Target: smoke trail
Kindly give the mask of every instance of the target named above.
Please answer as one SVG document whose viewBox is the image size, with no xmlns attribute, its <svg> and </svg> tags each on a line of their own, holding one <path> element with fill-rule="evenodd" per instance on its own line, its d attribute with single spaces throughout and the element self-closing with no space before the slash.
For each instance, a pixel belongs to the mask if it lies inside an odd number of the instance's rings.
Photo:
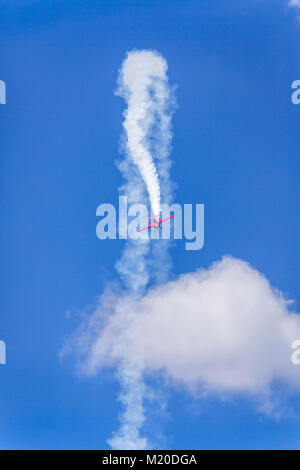
<svg viewBox="0 0 300 470">
<path fill-rule="evenodd" d="M 125 118 L 123 125 L 127 135 L 127 147 L 132 159 L 139 169 L 143 179 L 146 184 L 149 195 L 152 211 L 154 215 L 159 214 L 160 210 L 160 201 L 161 197 L 159 180 L 157 172 L 151 153 L 151 138 L 156 125 L 157 113 L 168 122 L 168 117 L 164 115 L 164 108 L 168 94 L 167 79 L 166 75 L 167 65 L 165 60 L 155 52 L 151 51 L 144 50 L 130 52 L 124 62 L 119 74 L 119 87 L 117 93 L 126 100 L 128 107 L 124 114 Z M 165 121 L 162 126 L 169 125 Z"/>
<path fill-rule="evenodd" d="M 125 118 L 123 125 L 126 135 L 125 152 L 126 158 L 119 164 L 119 168 L 123 175 L 125 182 L 121 189 L 127 196 L 129 203 L 146 202 L 145 184 L 148 192 L 153 215 L 160 214 L 161 194 L 158 174 L 154 161 L 154 157 L 158 163 L 159 174 L 163 183 L 163 195 L 166 202 L 170 202 L 172 189 L 169 179 L 170 163 L 168 159 L 171 139 L 171 115 L 174 108 L 171 90 L 168 85 L 166 73 L 167 63 L 157 52 L 143 50 L 129 52 L 119 72 L 118 89 L 117 94 L 125 99 L 127 103 L 127 108 L 124 114 Z M 118 368 L 118 376 L 122 391 L 119 398 L 124 408 L 119 429 L 108 442 L 115 449 L 143 449 L 152 447 L 147 439 L 139 435 L 145 419 L 144 400 L 146 388 L 143 378 L 143 364 L 135 362 L 124 361 Z M 143 295 L 150 280 L 149 269 L 150 240 L 128 240 L 121 258 L 116 265 L 117 270 L 124 281 L 128 290 L 128 294 L 137 298 Z M 158 254 L 156 270 L 160 271 L 161 263 L 164 281 L 167 277 L 168 261 L 168 244 L 166 240 L 160 240 L 153 250 L 154 254 Z M 132 313 L 128 319 L 128 326 L 136 319 L 136 313 Z"/>
<path fill-rule="evenodd" d="M 138 363 L 123 363 L 118 369 L 118 376 L 122 389 L 119 399 L 124 407 L 125 409 L 122 419 L 122 423 L 120 429 L 115 433 L 114 433 L 112 438 L 108 440 L 109 445 L 114 449 L 125 450 L 141 450 L 149 448 L 150 444 L 147 438 L 140 436 L 140 430 L 145 420 L 145 414 L 143 402 L 146 389 L 142 374 L 142 369 Z"/>
</svg>

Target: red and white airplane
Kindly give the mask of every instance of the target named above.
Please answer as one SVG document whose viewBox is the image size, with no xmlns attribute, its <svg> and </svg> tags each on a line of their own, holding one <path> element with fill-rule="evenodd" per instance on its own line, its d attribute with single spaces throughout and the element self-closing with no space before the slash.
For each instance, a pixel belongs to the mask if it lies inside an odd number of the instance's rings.
<svg viewBox="0 0 300 470">
<path fill-rule="evenodd" d="M 137 231 L 140 232 L 146 230 L 153 227 L 154 228 L 157 230 L 158 230 L 162 223 L 174 217 L 174 215 L 172 215 L 163 219 L 161 219 L 159 220 L 160 215 L 149 218 L 148 220 L 153 220 L 153 223 Z"/>
</svg>

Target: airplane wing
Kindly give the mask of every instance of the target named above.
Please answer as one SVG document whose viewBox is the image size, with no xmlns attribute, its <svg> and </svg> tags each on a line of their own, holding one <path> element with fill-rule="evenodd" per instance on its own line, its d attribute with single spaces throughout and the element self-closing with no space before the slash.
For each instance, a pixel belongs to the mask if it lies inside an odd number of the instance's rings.
<svg viewBox="0 0 300 470">
<path fill-rule="evenodd" d="M 174 215 L 172 215 L 168 217 L 163 219 L 159 220 L 159 223 L 163 223 L 165 221 L 170 219 L 174 217 Z"/>
<path fill-rule="evenodd" d="M 141 232 L 142 231 L 150 228 L 154 226 L 154 224 L 152 224 L 148 226 L 138 230 L 137 232 Z"/>
<path fill-rule="evenodd" d="M 140 231 L 146 230 L 150 228 L 156 226 L 153 224 L 152 224 L 148 225 L 148 226 L 138 230 L 137 232 L 142 232 Z M 172 215 L 168 217 L 160 220 L 158 222 L 159 224 L 174 217 L 174 215 Z M 149 220 L 153 219 L 153 216 L 151 219 L 147 219 Z"/>
</svg>

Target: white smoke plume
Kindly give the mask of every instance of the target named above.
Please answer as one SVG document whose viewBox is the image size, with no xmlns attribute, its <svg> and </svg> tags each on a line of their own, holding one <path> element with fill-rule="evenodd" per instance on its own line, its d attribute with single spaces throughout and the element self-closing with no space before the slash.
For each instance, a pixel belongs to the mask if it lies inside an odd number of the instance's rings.
<svg viewBox="0 0 300 470">
<path fill-rule="evenodd" d="M 125 182 L 121 190 L 127 197 L 129 203 L 146 202 L 145 184 L 148 192 L 153 215 L 160 214 L 161 194 L 159 180 L 159 176 L 163 181 L 164 189 L 163 194 L 165 202 L 170 202 L 172 189 L 169 178 L 170 163 L 168 158 L 170 149 L 171 135 L 171 117 L 174 102 L 166 75 L 167 67 L 166 61 L 156 52 L 143 50 L 129 52 L 119 72 L 117 94 L 124 98 L 127 104 L 124 123 L 125 137 L 124 149 L 125 159 L 119 163 L 119 168 L 123 175 Z M 139 434 L 145 419 L 145 413 L 143 403 L 146 387 L 143 380 L 143 364 L 133 358 L 121 362 L 118 366 L 118 376 L 122 391 L 120 397 L 124 410 L 121 420 L 121 427 L 108 442 L 115 449 L 143 449 L 151 447 L 147 439 Z M 139 298 L 143 295 L 150 280 L 149 269 L 150 240 L 128 240 L 121 258 L 116 265 L 117 269 L 127 288 L 127 295 Z M 156 280 L 166 280 L 170 265 L 168 253 L 168 241 L 160 240 L 153 250 L 157 263 L 156 270 L 163 272 L 163 277 Z M 128 328 L 134 320 L 136 312 L 128 313 L 127 322 Z M 154 158 L 158 162 L 159 175 L 154 162 Z"/>
<path fill-rule="evenodd" d="M 127 136 L 127 149 L 133 161 L 137 166 L 146 185 L 150 200 L 152 212 L 156 216 L 160 213 L 161 197 L 159 178 L 151 151 L 151 138 L 164 148 L 168 148 L 170 136 L 170 115 L 165 112 L 170 100 L 170 94 L 166 75 L 167 63 L 159 54 L 153 51 L 143 50 L 130 52 L 122 65 L 119 75 L 119 85 L 117 93 L 127 101 L 127 108 L 124 114 L 125 118 L 123 125 Z M 158 124 L 160 132 L 155 132 Z"/>
<path fill-rule="evenodd" d="M 120 429 L 112 435 L 114 436 L 107 441 L 113 449 L 138 450 L 148 449 L 150 445 L 147 438 L 140 435 L 140 430 L 142 427 L 145 420 L 144 402 L 144 398 L 146 390 L 146 386 L 143 379 L 143 369 L 137 361 L 132 360 L 130 361 L 126 361 L 118 367 L 118 376 L 122 389 L 119 399 L 125 410 L 122 417 Z"/>
</svg>

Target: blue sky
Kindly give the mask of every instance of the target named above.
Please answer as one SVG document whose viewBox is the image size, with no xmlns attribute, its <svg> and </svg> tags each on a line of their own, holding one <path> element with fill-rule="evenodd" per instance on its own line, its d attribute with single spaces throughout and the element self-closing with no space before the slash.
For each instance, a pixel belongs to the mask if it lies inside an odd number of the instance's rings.
<svg viewBox="0 0 300 470">
<path fill-rule="evenodd" d="M 7 364 L 0 367 L 0 447 L 18 449 L 109 448 L 106 440 L 118 425 L 119 404 L 116 399 L 119 387 L 112 369 L 87 379 L 78 377 L 72 359 L 61 361 L 58 355 L 65 338 L 76 328 L 81 311 L 89 309 L 108 282 L 118 278 L 114 266 L 124 246 L 122 241 L 101 241 L 96 238 L 96 207 L 103 202 L 116 203 L 122 178 L 114 163 L 118 155 L 124 102 L 114 95 L 119 67 L 127 51 L 133 49 L 156 49 L 167 59 L 170 83 L 177 85 L 178 108 L 173 120 L 172 178 L 177 184 L 176 201 L 182 203 L 205 203 L 205 247 L 199 252 L 185 251 L 180 242 L 172 248 L 174 275 L 208 266 L 226 254 L 249 261 L 289 298 L 295 299 L 295 309 L 299 309 L 299 175 L 299 108 L 291 103 L 291 82 L 300 78 L 298 44 L 300 32 L 296 9 L 289 8 L 285 0 L 153 1 L 98 1 L 13 0 L 0 2 L 1 56 L 0 78 L 7 84 L 7 104 L 0 107 L 1 191 L 1 281 L 0 336 L 7 344 Z M 196 400 L 180 388 L 167 387 L 168 406 L 166 414 L 153 417 L 151 432 L 162 433 L 165 448 L 298 448 L 299 418 L 293 410 L 278 420 L 257 413 L 250 401 L 242 398 L 224 401 L 213 398 Z M 286 408 L 294 409 L 292 400 Z"/>
</svg>

